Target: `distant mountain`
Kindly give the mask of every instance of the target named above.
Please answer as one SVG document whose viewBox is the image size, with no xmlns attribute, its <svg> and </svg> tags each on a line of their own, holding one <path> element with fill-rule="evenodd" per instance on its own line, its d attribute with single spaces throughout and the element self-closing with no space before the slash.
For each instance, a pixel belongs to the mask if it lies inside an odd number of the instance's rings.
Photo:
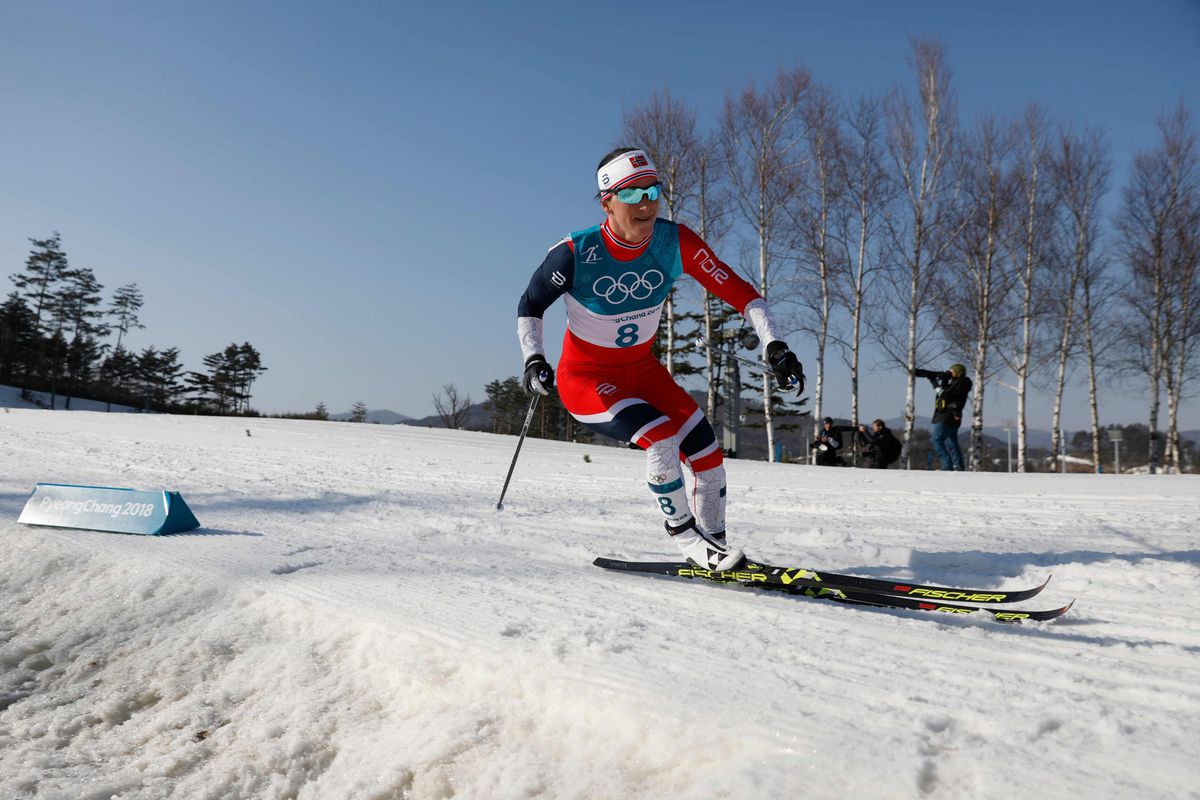
<svg viewBox="0 0 1200 800">
<path fill-rule="evenodd" d="M 418 424 L 414 418 L 389 410 L 372 410 L 367 412 L 366 422 L 376 424 Z M 329 421 L 349 421 L 353 416 L 352 412 L 343 412 L 329 415 Z"/>
<path fill-rule="evenodd" d="M 483 402 L 472 404 L 469 408 L 463 428 L 469 430 L 481 430 L 488 431 L 492 430 L 491 415 L 485 408 Z M 402 424 L 423 427 L 444 427 L 441 417 L 436 414 L 418 419 L 406 418 Z"/>
<path fill-rule="evenodd" d="M 419 427 L 444 427 L 441 419 L 437 414 L 419 418 L 415 418 L 385 409 L 368 411 L 366 417 L 366 423 L 391 425 L 402 424 Z M 489 413 L 485 411 L 483 403 L 477 403 L 470 407 L 464 428 L 475 430 L 491 430 L 491 418 Z M 348 411 L 329 415 L 329 421 L 349 421 L 353 413 Z"/>
</svg>

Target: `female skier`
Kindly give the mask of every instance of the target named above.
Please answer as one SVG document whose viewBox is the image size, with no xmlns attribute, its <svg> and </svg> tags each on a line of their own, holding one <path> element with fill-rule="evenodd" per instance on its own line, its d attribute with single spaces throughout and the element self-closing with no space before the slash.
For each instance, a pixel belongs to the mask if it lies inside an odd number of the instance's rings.
<svg viewBox="0 0 1200 800">
<path fill-rule="evenodd" d="M 766 360 L 780 385 L 803 392 L 804 376 L 800 362 L 783 341 L 763 299 L 686 226 L 658 218 L 661 187 L 655 166 L 643 150 L 623 146 L 603 157 L 597 169 L 598 198 L 606 219 L 601 224 L 569 234 L 550 249 L 519 301 L 517 330 L 525 365 L 523 384 L 527 392 L 547 395 L 554 388 L 555 372 L 544 356 L 543 314 L 560 297 L 565 296 L 568 322 L 558 369 L 558 393 L 565 408 L 582 424 L 603 435 L 635 443 L 647 451 L 649 488 L 665 519 L 666 530 L 689 563 L 713 571 L 733 570 L 745 561 L 743 551 L 728 544 L 725 523 L 726 486 L 723 456 L 711 425 L 694 400 L 651 353 L 651 345 L 659 327 L 662 308 L 674 281 L 686 273 L 745 316 L 765 345 Z M 686 463 L 695 478 L 690 506 L 679 461 Z"/>
</svg>

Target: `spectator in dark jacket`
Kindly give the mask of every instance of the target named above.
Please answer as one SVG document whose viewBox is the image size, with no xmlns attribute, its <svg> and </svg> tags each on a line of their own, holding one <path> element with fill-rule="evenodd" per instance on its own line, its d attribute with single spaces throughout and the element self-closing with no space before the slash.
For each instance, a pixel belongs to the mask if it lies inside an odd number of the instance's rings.
<svg viewBox="0 0 1200 800">
<path fill-rule="evenodd" d="M 811 444 L 809 448 L 816 451 L 815 464 L 822 466 L 840 466 L 843 462 L 837 454 L 844 444 L 839 431 L 835 428 L 831 417 L 825 417 L 822 422 L 823 428 Z"/>
<path fill-rule="evenodd" d="M 932 437 L 933 445 L 941 463 L 941 470 L 963 471 L 963 458 L 958 443 L 958 433 L 967 397 L 973 386 L 972 380 L 966 377 L 964 364 L 954 364 L 945 372 L 917 369 L 914 375 L 929 379 L 934 388 L 936 399 L 935 412 L 932 419 Z"/>
<path fill-rule="evenodd" d="M 869 468 L 884 469 L 898 460 L 902 449 L 901 443 L 881 419 L 877 419 L 871 423 L 870 429 L 863 425 L 858 426 L 858 438 L 861 445 L 867 449 L 865 457 L 870 460 Z"/>
</svg>

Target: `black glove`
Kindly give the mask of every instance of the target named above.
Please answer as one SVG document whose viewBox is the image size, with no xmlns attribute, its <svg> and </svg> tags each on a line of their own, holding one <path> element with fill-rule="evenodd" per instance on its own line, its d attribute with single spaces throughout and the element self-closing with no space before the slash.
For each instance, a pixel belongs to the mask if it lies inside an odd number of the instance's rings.
<svg viewBox="0 0 1200 800">
<path fill-rule="evenodd" d="M 805 384 L 805 377 L 800 363 L 795 354 L 791 352 L 785 343 L 781 341 L 772 341 L 766 347 L 766 354 L 768 363 L 779 386 L 784 389 L 792 388 L 799 394 L 803 392 Z"/>
<path fill-rule="evenodd" d="M 554 371 L 543 355 L 536 354 L 529 357 L 526 361 L 522 384 L 526 392 L 532 396 L 535 392 L 547 397 L 554 387 Z"/>
</svg>

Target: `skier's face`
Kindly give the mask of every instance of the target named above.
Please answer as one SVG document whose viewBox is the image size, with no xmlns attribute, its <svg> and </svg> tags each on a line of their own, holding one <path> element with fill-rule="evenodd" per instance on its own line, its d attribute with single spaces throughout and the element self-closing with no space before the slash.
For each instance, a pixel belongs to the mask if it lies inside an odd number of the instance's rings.
<svg viewBox="0 0 1200 800">
<path fill-rule="evenodd" d="M 649 237 L 652 232 L 658 213 L 660 200 L 649 200 L 646 194 L 642 193 L 640 201 L 633 204 L 624 203 L 612 194 L 606 194 L 601 199 L 601 203 L 608 217 L 610 228 L 622 239 L 631 243 L 638 243 Z M 659 182 L 655 176 L 648 176 L 628 185 L 633 188 L 647 188 Z"/>
</svg>

